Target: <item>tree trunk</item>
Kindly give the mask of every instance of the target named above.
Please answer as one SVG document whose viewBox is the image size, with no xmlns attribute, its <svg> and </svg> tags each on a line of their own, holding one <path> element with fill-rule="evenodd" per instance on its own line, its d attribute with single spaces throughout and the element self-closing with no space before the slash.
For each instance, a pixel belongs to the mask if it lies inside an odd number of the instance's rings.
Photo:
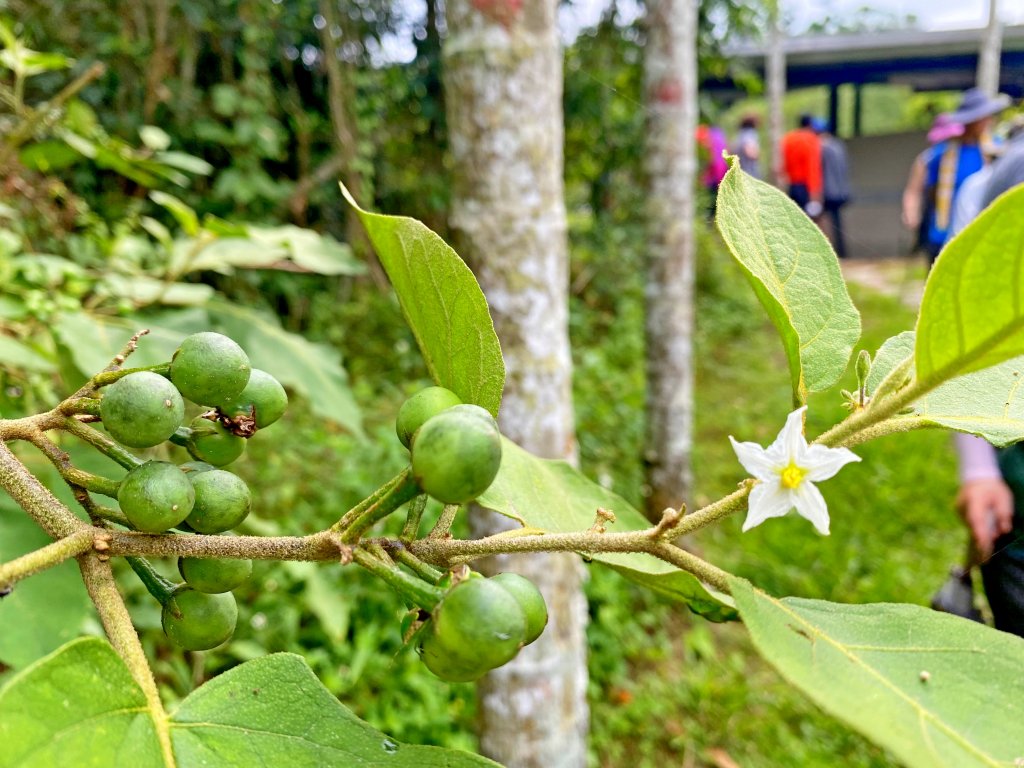
<svg viewBox="0 0 1024 768">
<path fill-rule="evenodd" d="M 697 103 L 697 0 L 650 0 L 647 4 L 647 43 L 645 49 L 645 97 L 648 119 L 645 159 L 648 183 L 647 206 L 648 245 L 646 338 L 647 342 L 647 427 L 645 459 L 649 489 L 648 512 L 655 518 L 667 507 L 679 508 L 692 486 L 691 454 L 692 450 L 694 370 L 693 366 L 694 282 L 696 251 L 694 225 L 697 212 L 695 202 Z"/>
<path fill-rule="evenodd" d="M 998 5 L 998 0 L 989 0 L 989 16 L 979 55 L 977 74 L 977 86 L 990 97 L 994 97 L 999 91 L 1002 28 L 999 20 Z"/>
<path fill-rule="evenodd" d="M 784 34 L 778 5 L 781 0 L 774 0 L 770 7 L 769 36 L 766 66 L 766 88 L 768 104 L 768 144 L 770 155 L 771 177 L 777 185 L 783 184 L 780 150 L 782 136 L 784 131 L 783 120 L 783 100 L 786 90 L 786 69 L 784 43 Z"/>
<path fill-rule="evenodd" d="M 446 5 L 448 34 L 442 56 L 453 173 L 451 224 L 458 250 L 475 270 L 488 299 L 505 358 L 508 376 L 499 421 L 504 434 L 538 456 L 574 459 L 576 453 L 571 395 L 571 360 L 568 339 L 568 264 L 562 174 L 563 131 L 561 54 L 555 28 L 556 0 L 450 0 Z M 586 763 L 587 728 L 585 639 L 586 605 L 580 589 L 583 568 L 575 555 L 505 556 L 481 569 L 518 571 L 533 580 L 545 595 L 551 617 L 544 635 L 511 663 L 488 675 L 479 685 L 481 752 L 512 768 L 582 768 Z M 507 519 L 478 510 L 472 517 L 474 535 L 483 535 L 511 527 Z"/>
</svg>

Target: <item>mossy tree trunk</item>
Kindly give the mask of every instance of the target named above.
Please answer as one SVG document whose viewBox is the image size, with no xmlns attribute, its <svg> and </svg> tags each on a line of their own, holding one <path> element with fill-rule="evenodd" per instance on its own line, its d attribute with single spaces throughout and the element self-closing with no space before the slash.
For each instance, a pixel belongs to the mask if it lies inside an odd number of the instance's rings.
<svg viewBox="0 0 1024 768">
<path fill-rule="evenodd" d="M 647 35 L 644 82 L 648 121 L 645 161 L 648 184 L 647 207 L 647 427 L 645 459 L 649 489 L 648 512 L 656 518 L 667 507 L 679 508 L 690 490 L 693 419 L 693 348 L 696 193 L 697 64 L 696 47 L 698 0 L 652 0 L 647 3 Z"/>
<path fill-rule="evenodd" d="M 536 455 L 573 460 L 576 452 L 571 395 L 571 361 L 568 337 L 568 268 L 563 183 L 562 59 L 555 26 L 556 0 L 450 0 L 446 4 L 448 34 L 443 50 L 443 69 L 453 170 L 453 196 L 450 222 L 459 252 L 474 269 L 488 298 L 507 366 L 506 387 L 499 420 L 503 433 Z M 549 604 L 550 622 L 543 636 L 508 665 L 488 675 L 478 686 L 481 723 L 481 752 L 512 768 L 580 768 L 585 765 L 587 724 L 585 639 L 586 607 L 580 588 L 582 567 L 573 555 L 508 556 L 487 565 L 489 570 L 517 570 L 538 584 Z M 478 510 L 473 519 L 474 534 L 482 535 L 511 527 L 507 519 Z"/>
</svg>

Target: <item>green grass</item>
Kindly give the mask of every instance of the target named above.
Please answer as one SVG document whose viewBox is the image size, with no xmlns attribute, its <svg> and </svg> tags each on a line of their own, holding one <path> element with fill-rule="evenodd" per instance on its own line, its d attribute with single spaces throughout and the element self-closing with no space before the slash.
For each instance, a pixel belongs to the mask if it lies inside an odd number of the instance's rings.
<svg viewBox="0 0 1024 768">
<path fill-rule="evenodd" d="M 757 657 L 741 624 L 712 625 L 594 568 L 589 589 L 593 622 L 590 629 L 594 766 L 716 765 L 714 749 L 723 750 L 743 768 L 778 766 L 894 766 L 887 755 L 816 708 Z M 693 543 L 707 559 L 750 580 L 771 593 L 850 602 L 899 601 L 926 604 L 963 548 L 964 534 L 951 505 L 956 489 L 955 465 L 948 436 L 936 431 L 888 437 L 855 449 L 863 459 L 820 487 L 830 504 L 832 536 L 820 537 L 806 520 L 792 515 L 740 534 L 741 514 L 695 536 Z M 702 505 L 731 491 L 744 476 L 727 438 L 771 442 L 792 407 L 782 346 L 739 272 L 709 237 L 704 243 L 697 341 L 698 363 L 694 501 Z M 894 300 L 855 287 L 850 290 L 864 318 L 863 347 L 873 352 L 887 337 L 912 327 L 914 314 Z M 845 415 L 839 389 L 855 390 L 852 369 L 838 386 L 810 398 L 808 436 L 816 435 Z M 616 443 L 626 475 L 637 476 L 640 431 L 634 423 L 619 429 L 616 411 L 606 410 L 600 434 L 624 434 L 634 441 Z M 618 388 L 621 401 L 635 401 L 636 376 L 619 366 L 607 368 L 600 386 Z M 589 348 L 578 362 L 576 397 L 581 405 L 592 401 L 584 376 L 601 365 Z M 584 451 L 585 459 L 615 465 L 607 443 L 602 450 Z M 635 342 L 612 335 L 604 347 L 633 347 Z M 623 336 L 643 332 L 621 326 Z"/>
</svg>

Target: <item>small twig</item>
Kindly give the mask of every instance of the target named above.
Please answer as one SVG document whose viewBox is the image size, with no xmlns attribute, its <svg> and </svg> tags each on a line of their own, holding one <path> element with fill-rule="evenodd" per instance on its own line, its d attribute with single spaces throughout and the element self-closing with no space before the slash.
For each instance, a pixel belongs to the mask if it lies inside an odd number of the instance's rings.
<svg viewBox="0 0 1024 768">
<path fill-rule="evenodd" d="M 107 496 L 115 499 L 121 482 L 80 470 L 72 465 L 68 453 L 62 449 L 42 434 L 34 437 L 31 441 L 56 467 L 64 480 L 70 485 Z"/>
<path fill-rule="evenodd" d="M 403 597 L 407 598 L 420 608 L 431 611 L 444 595 L 444 591 L 421 579 L 405 572 L 361 547 L 353 550 L 353 558 L 355 562 L 372 573 L 390 586 Z"/>
<path fill-rule="evenodd" d="M 666 508 L 663 512 L 661 518 L 651 532 L 651 537 L 655 539 L 659 539 L 663 538 L 681 521 L 685 514 L 685 505 L 680 509 Z"/>
<path fill-rule="evenodd" d="M 616 516 L 612 511 L 598 506 L 595 513 L 595 521 L 588 532 L 597 533 L 605 533 L 607 529 L 606 524 L 616 522 Z"/>
<path fill-rule="evenodd" d="M 171 600 L 175 585 L 155 571 L 150 563 L 144 558 L 130 556 L 125 558 L 129 565 L 152 596 L 163 606 L 167 605 Z M 181 613 L 175 609 L 174 612 L 179 619 Z"/>
<path fill-rule="evenodd" d="M 126 360 L 137 349 L 139 338 L 150 333 L 150 329 L 141 329 L 134 334 L 118 354 L 113 358 L 108 366 L 104 369 L 103 373 L 113 372 L 120 370 Z"/>
<path fill-rule="evenodd" d="M 448 504 L 443 507 L 442 512 L 434 526 L 426 538 L 430 539 L 443 539 L 449 537 L 450 529 L 460 508 L 459 504 Z"/>
<path fill-rule="evenodd" d="M 410 470 L 406 469 L 388 484 L 388 489 L 374 502 L 352 517 L 347 515 L 330 529 L 341 536 L 342 543 L 356 543 L 361 536 L 375 524 L 420 494 L 420 490 Z"/>
<path fill-rule="evenodd" d="M 101 432 L 74 418 L 69 418 L 65 420 L 63 428 L 69 433 L 91 445 L 123 467 L 129 470 L 142 465 L 145 461 L 139 458 Z"/>
<path fill-rule="evenodd" d="M 405 540 L 412 540 L 416 538 L 418 533 L 421 520 L 428 501 L 426 494 L 421 494 L 410 502 L 407 518 L 400 535 L 400 539 Z"/>
<path fill-rule="evenodd" d="M 17 581 L 59 564 L 70 558 L 75 557 L 93 548 L 96 534 L 90 529 L 82 529 L 66 537 L 6 563 L 0 564 L 0 593 L 9 592 Z"/>
<path fill-rule="evenodd" d="M 176 764 L 170 740 L 169 719 L 161 701 L 153 674 L 122 598 L 118 590 L 109 564 L 93 554 L 79 555 L 78 561 L 87 590 L 98 611 L 104 629 L 113 647 L 124 662 L 145 696 L 166 768 L 173 768 Z"/>
<path fill-rule="evenodd" d="M 6 444 L 0 441 L 0 486 L 54 539 L 66 538 L 87 525 L 77 517 L 40 482 L 17 458 Z"/>
<path fill-rule="evenodd" d="M 380 543 L 393 560 L 408 567 L 421 578 L 435 584 L 442 578 L 444 572 L 425 562 L 409 552 L 402 540 L 384 539 Z"/>
</svg>

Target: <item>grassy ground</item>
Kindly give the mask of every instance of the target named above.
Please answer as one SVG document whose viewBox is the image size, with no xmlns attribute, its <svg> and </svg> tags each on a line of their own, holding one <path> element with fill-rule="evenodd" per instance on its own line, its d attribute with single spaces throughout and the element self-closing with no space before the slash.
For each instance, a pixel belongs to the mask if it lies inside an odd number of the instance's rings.
<svg viewBox="0 0 1024 768">
<path fill-rule="evenodd" d="M 784 766 L 893 766 L 885 754 L 821 712 L 756 656 L 740 624 L 713 625 L 612 580 L 616 578 L 594 568 L 591 585 L 594 764 L 602 766 L 728 766 L 728 757 L 745 768 Z M 902 601 L 925 604 L 962 548 L 964 535 L 952 509 L 956 471 L 947 435 L 933 431 L 886 438 L 857 448 L 863 460 L 821 486 L 832 516 L 832 536 L 820 537 L 806 521 L 791 515 L 740 535 L 741 516 L 700 534 L 695 543 L 710 561 L 746 577 L 772 593 L 850 602 Z M 698 346 L 696 500 L 700 505 L 728 493 L 744 475 L 729 446 L 728 435 L 765 444 L 773 439 L 791 407 L 786 366 L 781 346 L 739 272 L 709 241 L 701 271 L 702 294 Z M 914 314 L 894 300 L 854 286 L 851 291 L 864 319 L 863 347 L 873 351 L 889 336 L 912 327 Z M 807 434 L 816 435 L 844 416 L 839 388 L 855 389 L 850 372 L 837 387 L 811 398 Z M 622 403 L 637 400 L 635 374 L 625 369 L 606 370 L 601 387 L 619 387 Z M 638 477 L 638 444 L 632 444 L 618 457 L 626 477 Z M 614 465 L 611 447 L 584 451 L 599 473 Z M 595 401 L 586 391 L 592 361 L 583 358 L 577 376 L 580 403 Z M 636 425 L 615 428 L 615 412 L 604 412 L 605 426 L 595 434 L 622 433 L 636 440 Z"/>
</svg>

